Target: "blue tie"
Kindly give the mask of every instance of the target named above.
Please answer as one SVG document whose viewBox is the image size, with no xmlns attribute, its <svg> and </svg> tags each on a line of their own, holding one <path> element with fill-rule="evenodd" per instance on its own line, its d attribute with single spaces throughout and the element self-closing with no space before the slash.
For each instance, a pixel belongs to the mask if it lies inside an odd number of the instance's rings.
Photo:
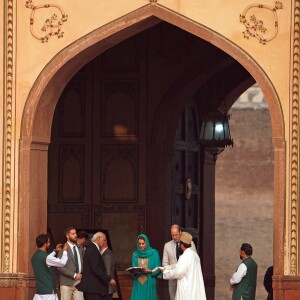
<svg viewBox="0 0 300 300">
<path fill-rule="evenodd" d="M 179 256 L 179 244 L 180 243 L 176 242 L 176 256 L 178 262 Z"/>
</svg>

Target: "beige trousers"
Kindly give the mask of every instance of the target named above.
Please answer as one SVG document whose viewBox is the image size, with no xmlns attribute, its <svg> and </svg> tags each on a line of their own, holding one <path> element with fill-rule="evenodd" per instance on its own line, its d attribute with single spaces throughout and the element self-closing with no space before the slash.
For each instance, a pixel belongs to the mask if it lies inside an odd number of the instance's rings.
<svg viewBox="0 0 300 300">
<path fill-rule="evenodd" d="M 64 286 L 60 286 L 61 300 L 84 300 L 83 293 L 83 292 L 77 290 L 75 285 L 71 286 L 66 286 L 62 285 Z M 76 284 L 79 282 L 77 281 L 75 284 Z"/>
</svg>

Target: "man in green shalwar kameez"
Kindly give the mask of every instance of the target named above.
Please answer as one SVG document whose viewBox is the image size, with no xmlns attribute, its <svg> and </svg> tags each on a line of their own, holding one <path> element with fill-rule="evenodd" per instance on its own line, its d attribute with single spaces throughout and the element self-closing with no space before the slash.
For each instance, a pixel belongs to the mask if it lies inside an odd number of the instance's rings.
<svg viewBox="0 0 300 300">
<path fill-rule="evenodd" d="M 257 275 L 257 270 L 258 266 L 251 256 L 253 251 L 251 245 L 247 243 L 243 243 L 240 249 L 240 258 L 242 262 L 239 266 L 236 272 L 235 272 L 230 280 L 230 290 L 233 291 L 232 298 L 234 300 L 255 300 L 256 287 Z"/>
</svg>

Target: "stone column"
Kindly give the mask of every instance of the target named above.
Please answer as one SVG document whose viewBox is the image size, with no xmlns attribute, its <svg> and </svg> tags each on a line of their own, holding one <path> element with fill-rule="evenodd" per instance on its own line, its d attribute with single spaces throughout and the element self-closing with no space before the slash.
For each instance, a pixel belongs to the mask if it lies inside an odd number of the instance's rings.
<svg viewBox="0 0 300 300">
<path fill-rule="evenodd" d="M 203 255 L 201 258 L 207 298 L 209 300 L 214 300 L 215 278 L 215 171 L 216 157 L 213 155 L 205 151 L 203 159 L 203 197 L 202 201 L 203 205 L 202 211 L 203 225 L 202 231 L 203 237 L 201 246 Z"/>
</svg>

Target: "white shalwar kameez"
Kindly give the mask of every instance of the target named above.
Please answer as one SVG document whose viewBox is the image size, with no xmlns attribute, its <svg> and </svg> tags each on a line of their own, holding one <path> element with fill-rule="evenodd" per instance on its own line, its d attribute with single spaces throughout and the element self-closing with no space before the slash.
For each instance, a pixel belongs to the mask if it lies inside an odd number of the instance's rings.
<svg viewBox="0 0 300 300">
<path fill-rule="evenodd" d="M 177 279 L 177 287 L 175 300 L 206 300 L 206 296 L 203 277 L 201 268 L 200 259 L 197 253 L 188 247 L 180 257 L 174 269 L 167 269 L 163 271 L 163 279 Z"/>
</svg>

